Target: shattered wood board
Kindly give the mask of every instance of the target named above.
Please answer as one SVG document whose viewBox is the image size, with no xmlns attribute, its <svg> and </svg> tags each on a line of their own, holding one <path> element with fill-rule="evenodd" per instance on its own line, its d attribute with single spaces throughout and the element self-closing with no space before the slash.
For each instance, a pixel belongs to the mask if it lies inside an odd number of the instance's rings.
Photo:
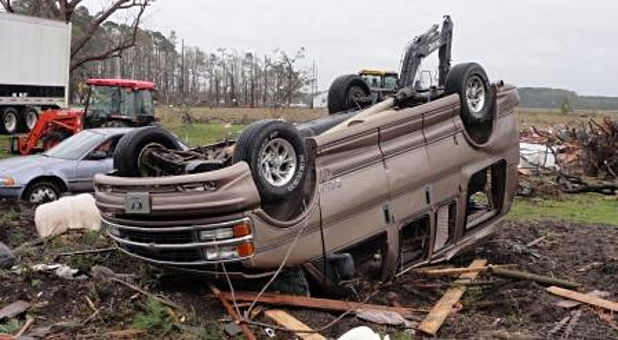
<svg viewBox="0 0 618 340">
<path fill-rule="evenodd" d="M 418 329 L 426 334 L 435 335 L 448 316 L 452 311 L 453 307 L 463 295 L 466 289 L 466 286 L 456 286 L 447 290 L 440 300 L 436 304 L 424 320 L 419 326 Z M 479 271 L 461 274 L 460 280 L 472 281 L 479 275 Z M 472 262 L 468 268 L 479 268 L 484 267 L 487 261 L 478 259 Z"/>
<path fill-rule="evenodd" d="M 265 315 L 287 329 L 294 330 L 302 330 L 313 331 L 310 327 L 306 325 L 291 315 L 281 310 L 270 310 L 265 312 Z M 305 340 L 326 340 L 326 338 L 321 335 L 317 333 L 302 333 L 298 332 L 300 333 L 295 333 L 297 336 Z"/>
<path fill-rule="evenodd" d="M 600 298 L 588 295 L 578 292 L 562 288 L 555 286 L 547 287 L 547 291 L 552 294 L 595 306 L 616 312 L 618 312 L 618 303 Z"/>
<path fill-rule="evenodd" d="M 571 309 L 576 307 L 582 304 L 582 302 L 577 301 L 569 299 L 564 299 L 555 303 L 555 305 L 566 309 Z M 604 291 L 593 290 L 585 295 L 601 298 L 606 298 L 612 295 L 611 294 L 611 293 Z"/>
</svg>

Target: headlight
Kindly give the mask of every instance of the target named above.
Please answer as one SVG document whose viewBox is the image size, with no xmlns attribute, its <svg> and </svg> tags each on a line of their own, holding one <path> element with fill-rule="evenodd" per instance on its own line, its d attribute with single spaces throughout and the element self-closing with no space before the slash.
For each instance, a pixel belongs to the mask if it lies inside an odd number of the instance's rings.
<svg viewBox="0 0 618 340">
<path fill-rule="evenodd" d="M 5 178 L 0 178 L 0 186 L 3 186 L 8 187 L 16 185 L 16 181 L 12 178 L 8 177 L 3 177 Z"/>
<path fill-rule="evenodd" d="M 237 224 L 229 227 L 224 228 L 212 229 L 203 230 L 199 231 L 199 239 L 202 241 L 207 241 L 227 239 L 242 237 L 251 234 L 251 225 L 249 221 L 242 221 Z"/>
<path fill-rule="evenodd" d="M 223 260 L 236 258 L 241 257 L 246 257 L 250 256 L 254 254 L 254 246 L 252 242 L 249 242 L 234 246 L 229 246 L 209 247 L 204 250 L 204 253 L 208 261 L 209 260 Z"/>
</svg>

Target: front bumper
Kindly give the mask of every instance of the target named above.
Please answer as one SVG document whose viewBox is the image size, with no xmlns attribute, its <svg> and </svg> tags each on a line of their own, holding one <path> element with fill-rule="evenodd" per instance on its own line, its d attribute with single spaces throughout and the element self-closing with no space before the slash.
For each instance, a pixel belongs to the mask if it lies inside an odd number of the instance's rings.
<svg viewBox="0 0 618 340">
<path fill-rule="evenodd" d="M 243 277 L 263 277 L 268 273 L 248 268 L 255 253 L 253 222 L 247 212 L 259 206 L 259 196 L 247 164 L 241 161 L 233 166 L 220 170 L 192 175 L 146 178 L 128 178 L 95 175 L 96 203 L 101 213 L 102 222 L 107 234 L 124 253 L 141 260 L 172 269 L 218 275 L 227 272 L 230 276 Z M 128 196 L 139 192 L 145 194 L 149 207 L 150 213 L 128 212 L 125 203 Z"/>
<path fill-rule="evenodd" d="M 0 199 L 11 200 L 18 200 L 21 198 L 24 187 L 22 186 L 14 186 L 10 187 L 0 187 Z"/>
</svg>

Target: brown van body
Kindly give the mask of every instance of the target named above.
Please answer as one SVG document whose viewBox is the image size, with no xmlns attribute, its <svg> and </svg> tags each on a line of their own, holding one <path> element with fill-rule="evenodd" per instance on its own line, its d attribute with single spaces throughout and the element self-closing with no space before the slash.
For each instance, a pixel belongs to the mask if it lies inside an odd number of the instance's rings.
<svg viewBox="0 0 618 340">
<path fill-rule="evenodd" d="M 222 262 L 228 274 L 238 277 L 258 277 L 268 275 L 281 264 L 293 244 L 285 266 L 296 266 L 320 258 L 326 253 L 343 252 L 376 237 L 381 239 L 383 276 L 392 275 L 409 267 L 445 260 L 496 230 L 499 221 L 509 211 L 517 185 L 517 167 L 519 155 L 517 119 L 513 110 L 519 101 L 516 88 L 509 85 L 492 85 L 496 94 L 493 109 L 493 131 L 489 141 L 480 146 L 471 141 L 459 116 L 460 102 L 458 95 L 451 95 L 416 107 L 381 112 L 347 128 L 306 139 L 312 183 L 302 212 L 288 221 L 276 219 L 261 206 L 260 197 L 246 162 L 239 162 L 227 168 L 199 174 L 148 178 L 125 178 L 98 174 L 95 179 L 96 200 L 108 233 L 126 254 L 160 265 L 215 275 L 223 273 Z M 472 213 L 469 209 L 468 187 L 472 175 L 485 172 L 490 180 L 487 209 Z M 246 222 L 251 224 L 251 234 L 222 240 L 199 241 L 199 230 L 221 229 Z M 428 233 L 418 256 L 404 265 L 402 249 L 406 243 L 407 227 L 422 228 Z M 204 249 L 233 246 L 247 243 L 252 245 L 253 253 L 247 256 L 222 260 L 208 260 Z M 148 214 L 125 214 L 126 196 L 136 194 L 148 196 L 150 205 Z M 212 189 L 197 191 L 186 189 L 205 183 Z"/>
</svg>

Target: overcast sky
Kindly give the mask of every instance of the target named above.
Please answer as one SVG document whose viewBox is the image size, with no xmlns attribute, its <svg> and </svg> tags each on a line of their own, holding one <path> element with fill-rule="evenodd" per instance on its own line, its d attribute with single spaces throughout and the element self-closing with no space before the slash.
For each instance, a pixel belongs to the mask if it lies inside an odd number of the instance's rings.
<svg viewBox="0 0 618 340">
<path fill-rule="evenodd" d="M 510 1 L 480 0 L 415 1 L 411 0 L 343 0 L 157 0 L 149 12 L 145 23 L 148 28 L 162 31 L 167 35 L 172 28 L 189 45 L 197 46 L 207 51 L 213 51 L 218 47 L 262 53 L 278 48 L 292 52 L 303 46 L 307 53 L 305 65 L 309 66 L 314 59 L 318 65 L 320 89 L 325 90 L 336 75 L 355 72 L 362 68 L 378 68 L 398 70 L 404 47 L 409 40 L 428 29 L 432 24 L 441 22 L 442 15 L 450 14 L 454 20 L 453 62 L 478 61 L 485 67 L 491 80 L 501 79 L 519 86 L 544 86 L 572 89 L 581 94 L 618 95 L 618 19 L 618 0 L 514 0 Z M 422 68 L 435 71 L 435 65 L 429 62 Z"/>
</svg>

